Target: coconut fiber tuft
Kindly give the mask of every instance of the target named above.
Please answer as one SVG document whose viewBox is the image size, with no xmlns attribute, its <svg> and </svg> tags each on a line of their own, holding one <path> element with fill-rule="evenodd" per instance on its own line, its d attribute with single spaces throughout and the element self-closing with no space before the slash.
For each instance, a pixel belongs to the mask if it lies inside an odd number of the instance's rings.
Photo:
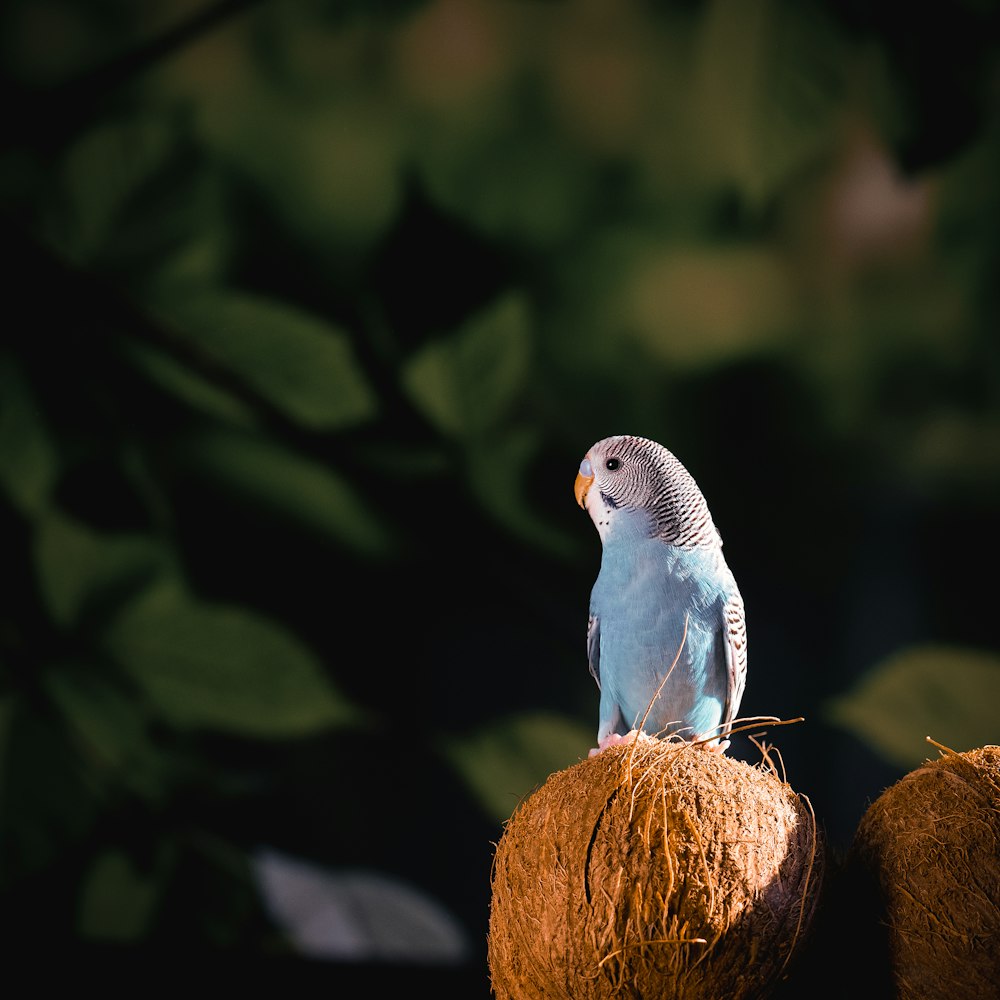
<svg viewBox="0 0 1000 1000">
<path fill-rule="evenodd" d="M 505 826 L 494 860 L 488 955 L 493 988 L 498 1000 L 537 1000 L 541 998 L 675 998 L 679 1000 L 764 997 L 778 981 L 813 918 L 823 871 L 823 853 L 811 807 L 765 763 L 755 767 L 700 746 L 640 737 L 554 774 L 518 807 Z"/>
</svg>

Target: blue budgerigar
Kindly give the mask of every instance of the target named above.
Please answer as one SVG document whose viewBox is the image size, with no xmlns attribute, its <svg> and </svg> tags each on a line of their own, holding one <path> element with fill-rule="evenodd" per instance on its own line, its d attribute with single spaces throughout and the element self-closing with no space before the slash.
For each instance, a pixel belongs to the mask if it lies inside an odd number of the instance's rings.
<svg viewBox="0 0 1000 1000">
<path fill-rule="evenodd" d="M 652 440 L 634 436 L 611 436 L 595 443 L 582 460 L 575 484 L 576 500 L 592 518 L 602 541 L 601 567 L 591 594 L 587 647 L 590 669 L 600 689 L 598 744 L 591 755 L 622 741 L 638 728 L 652 735 L 674 735 L 725 750 L 728 730 L 739 708 L 745 686 L 747 655 L 744 603 L 723 554 L 722 541 L 701 491 L 690 473 L 670 451 Z"/>
</svg>

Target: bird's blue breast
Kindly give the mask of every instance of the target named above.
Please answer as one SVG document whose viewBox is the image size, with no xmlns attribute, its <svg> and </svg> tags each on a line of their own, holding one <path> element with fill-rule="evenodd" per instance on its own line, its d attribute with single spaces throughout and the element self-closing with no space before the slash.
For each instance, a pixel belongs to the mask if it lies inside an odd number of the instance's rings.
<svg viewBox="0 0 1000 1000">
<path fill-rule="evenodd" d="M 591 612 L 599 621 L 599 662 L 601 693 L 601 730 L 625 732 L 640 725 L 648 707 L 649 713 L 643 728 L 648 732 L 679 731 L 685 736 L 706 734 L 720 723 L 727 695 L 728 677 L 722 610 L 733 582 L 718 552 L 712 549 L 681 549 L 651 538 L 619 537 L 604 544 L 601 567 L 591 595 Z"/>
</svg>

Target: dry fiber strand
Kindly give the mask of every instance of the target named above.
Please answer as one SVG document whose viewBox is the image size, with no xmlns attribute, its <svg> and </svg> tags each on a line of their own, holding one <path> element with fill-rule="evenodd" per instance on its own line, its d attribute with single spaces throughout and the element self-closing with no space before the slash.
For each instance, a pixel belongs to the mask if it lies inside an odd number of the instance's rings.
<svg viewBox="0 0 1000 1000">
<path fill-rule="evenodd" d="M 852 845 L 854 860 L 873 876 L 880 894 L 888 927 L 891 970 L 898 1000 L 928 1000 L 947 996 L 951 1000 L 979 1000 L 1000 995 L 1000 746 L 987 746 L 961 753 L 941 748 L 945 755 L 910 772 L 876 799 L 863 816 Z"/>
<path fill-rule="evenodd" d="M 494 859 L 488 954 L 492 985 L 498 1000 L 629 998 L 732 1000 L 765 997 L 781 976 L 814 917 L 823 871 L 823 854 L 811 806 L 776 774 L 768 758 L 756 767 L 696 745 L 641 737 L 557 772 L 520 804 L 505 826 Z"/>
</svg>

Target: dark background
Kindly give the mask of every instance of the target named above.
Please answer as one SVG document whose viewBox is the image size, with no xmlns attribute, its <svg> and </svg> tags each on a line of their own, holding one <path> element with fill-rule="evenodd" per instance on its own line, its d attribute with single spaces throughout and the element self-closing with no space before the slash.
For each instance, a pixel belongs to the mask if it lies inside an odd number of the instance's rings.
<svg viewBox="0 0 1000 1000">
<path fill-rule="evenodd" d="M 446 0 L 248 2 L 9 0 L 0 13 L 5 120 L 0 155 L 5 314 L 0 363 L 0 511 L 5 599 L 0 614 L 0 915 L 6 947 L 45 976 L 69 970 L 147 980 L 206 961 L 222 982 L 340 983 L 350 972 L 488 996 L 485 950 L 492 848 L 519 796 L 586 753 L 597 726 L 597 694 L 584 660 L 587 602 L 600 557 L 598 535 L 571 495 L 577 464 L 595 439 L 621 432 L 655 437 L 681 457 L 706 494 L 748 609 L 749 677 L 741 714 L 804 722 L 761 728 L 842 858 L 867 803 L 934 750 L 927 735 L 957 751 L 996 741 L 1000 670 L 995 624 L 1000 462 L 998 4 L 968 0 L 923 13 L 906 6 L 760 0 L 667 3 Z M 755 742 L 739 735 L 731 753 L 758 762 Z"/>
</svg>

